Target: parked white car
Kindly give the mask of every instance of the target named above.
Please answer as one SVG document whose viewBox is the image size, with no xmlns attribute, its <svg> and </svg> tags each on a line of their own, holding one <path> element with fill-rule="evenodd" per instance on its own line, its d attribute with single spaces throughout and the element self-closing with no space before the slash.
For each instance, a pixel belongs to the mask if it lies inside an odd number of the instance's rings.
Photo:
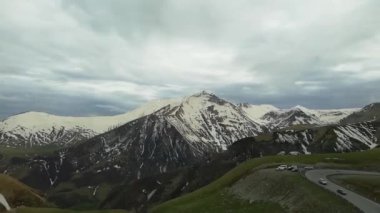
<svg viewBox="0 0 380 213">
<path fill-rule="evenodd" d="M 287 169 L 289 167 L 286 165 L 281 165 L 277 167 L 276 170 L 279 171 L 283 171 Z"/>
</svg>

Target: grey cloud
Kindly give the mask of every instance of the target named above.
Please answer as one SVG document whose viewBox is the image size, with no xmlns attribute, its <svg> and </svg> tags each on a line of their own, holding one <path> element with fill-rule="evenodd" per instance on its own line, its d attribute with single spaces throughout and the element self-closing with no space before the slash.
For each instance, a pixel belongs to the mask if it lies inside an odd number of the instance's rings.
<svg viewBox="0 0 380 213">
<path fill-rule="evenodd" d="M 274 105 L 281 108 L 289 108 L 298 105 L 302 105 L 309 108 L 325 109 L 340 108 L 345 108 L 349 107 L 354 108 L 360 108 L 366 105 L 380 100 L 380 90 L 377 86 L 378 82 L 374 82 L 365 84 L 359 83 L 342 86 L 341 85 L 331 86 L 330 88 L 321 90 L 304 92 L 305 93 L 300 93 L 295 89 L 291 89 L 281 92 L 283 93 L 269 94 L 265 93 L 265 89 L 249 85 L 242 86 L 238 85 L 225 88 L 221 88 L 216 92 L 222 95 L 228 99 L 236 103 L 245 103 L 260 104 L 265 103 Z"/>
<path fill-rule="evenodd" d="M 59 114 L 85 115 L 118 113 L 132 108 L 151 99 L 183 96 L 205 89 L 214 91 L 219 95 L 238 102 L 269 103 L 283 108 L 299 104 L 314 108 L 358 107 L 379 100 L 380 66 L 379 62 L 380 51 L 377 47 L 380 40 L 378 0 L 343 0 L 306 2 L 302 0 L 283 1 L 251 0 L 223 1 L 212 0 L 202 1 L 166 0 L 150 1 L 114 0 L 97 2 L 86 0 L 53 1 L 49 0 L 21 1 L 5 0 L 0 10 L 0 117 L 27 110 L 46 111 Z"/>
</svg>

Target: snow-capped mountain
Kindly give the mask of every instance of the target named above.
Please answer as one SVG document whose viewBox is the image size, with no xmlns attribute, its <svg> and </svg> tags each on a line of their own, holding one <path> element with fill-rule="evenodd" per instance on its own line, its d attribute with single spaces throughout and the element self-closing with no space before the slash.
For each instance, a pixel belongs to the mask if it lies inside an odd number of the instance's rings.
<svg viewBox="0 0 380 213">
<path fill-rule="evenodd" d="M 266 114 L 273 111 L 274 112 L 280 111 L 281 110 L 272 105 L 256 105 L 245 103 L 237 105 L 246 113 L 246 114 L 249 118 L 257 122 L 262 124 L 266 124 L 267 123 L 262 117 Z"/>
<path fill-rule="evenodd" d="M 176 128 L 168 120 L 165 115 L 172 109 L 168 106 L 156 112 L 132 121 L 106 133 L 97 136 L 77 146 L 69 148 L 67 157 L 76 170 L 80 172 L 88 172 L 88 170 L 101 174 L 105 173 L 111 168 L 124 176 L 125 178 L 138 179 L 154 174 L 163 173 L 167 171 L 190 163 L 205 157 L 205 152 L 210 150 L 209 144 L 200 144 L 196 146 L 192 143 L 186 140 Z"/>
<path fill-rule="evenodd" d="M 201 141 L 210 145 L 224 149 L 232 142 L 241 138 L 254 135 L 264 131 L 266 128 L 247 117 L 245 113 L 238 107 L 231 103 L 219 98 L 212 93 L 202 92 L 191 96 L 180 99 L 160 100 L 150 102 L 134 110 L 121 115 L 111 116 L 87 117 L 71 117 L 59 116 L 38 112 L 29 112 L 12 116 L 0 123 L 0 143 L 4 145 L 15 146 L 29 146 L 53 144 L 66 145 L 85 140 L 107 131 L 121 125 L 150 114 L 164 107 L 169 106 L 170 111 L 167 115 L 167 121 L 174 125 L 189 142 Z"/>
<path fill-rule="evenodd" d="M 168 105 L 148 115 L 138 118 L 127 123 L 74 146 L 70 146 L 65 150 L 63 155 L 69 171 L 65 171 L 66 174 L 74 172 L 87 173 L 94 175 L 102 175 L 112 171 L 125 178 L 132 180 L 167 172 L 180 167 L 207 160 L 210 156 L 223 150 L 237 140 L 247 137 L 252 137 L 265 130 L 265 128 L 248 118 L 236 105 L 219 98 L 213 94 L 202 92 L 185 98 L 177 105 Z M 49 180 L 59 179 L 57 172 L 51 171 Z"/>
<path fill-rule="evenodd" d="M 0 123 L 0 144 L 11 146 L 29 146 L 55 144 L 63 146 L 85 140 L 124 124 L 155 112 L 169 105 L 170 110 L 166 116 L 167 121 L 173 125 L 184 137 L 188 142 L 201 141 L 205 144 L 223 149 L 232 141 L 257 134 L 270 129 L 277 129 L 299 124 L 323 125 L 337 122 L 357 109 L 327 110 L 313 110 L 298 106 L 288 109 L 279 109 L 270 105 L 234 104 L 219 98 L 212 93 L 202 92 L 185 98 L 152 101 L 136 109 L 126 113 L 114 116 L 78 117 L 58 116 L 40 112 L 29 112 L 12 116 Z"/>
<path fill-rule="evenodd" d="M 207 160 L 210 156 L 223 150 L 239 139 L 255 136 L 266 131 L 266 127 L 248 117 L 246 111 L 242 110 L 242 105 L 238 106 L 207 92 L 202 92 L 185 98 L 174 104 L 169 104 L 154 112 L 126 123 L 112 130 L 94 137 L 75 146 L 69 147 L 65 156 L 73 171 L 95 175 L 106 174 L 111 171 L 116 171 L 116 173 L 131 180 L 143 178 L 152 175 L 164 173 L 178 168 Z M 270 143 L 263 144 L 263 148 L 272 143 L 278 144 L 277 150 L 284 146 L 298 147 L 306 153 L 310 151 L 304 143 L 313 144 L 314 136 L 305 136 L 307 139 L 296 136 L 290 133 L 272 133 L 278 136 Z M 305 109 L 296 108 L 285 112 L 299 112 L 291 115 L 298 116 L 315 118 Z M 266 110 L 272 110 L 272 107 L 261 107 L 261 114 L 267 115 Z M 351 137 L 365 137 L 367 143 L 367 136 L 357 134 Z M 345 133 L 347 137 L 350 128 L 347 128 Z M 310 120 L 309 122 L 318 122 L 318 120 Z M 367 145 L 372 148 L 374 144 Z M 351 150 L 357 150 L 354 146 Z M 339 136 L 342 140 L 344 136 Z"/>
<path fill-rule="evenodd" d="M 180 104 L 176 106 L 168 105 L 155 112 L 125 124 L 108 132 L 95 137 L 79 145 L 79 146 L 88 146 L 85 150 L 91 150 L 91 147 L 102 148 L 96 151 L 89 152 L 95 155 L 95 153 L 101 153 L 98 159 L 109 159 L 112 161 L 124 153 L 129 153 L 129 156 L 134 156 L 133 159 L 154 159 L 155 164 L 160 161 L 156 160 L 162 158 L 162 162 L 180 163 L 203 158 L 209 153 L 220 152 L 237 140 L 242 138 L 254 136 L 266 130 L 264 127 L 245 117 L 243 112 L 235 105 L 217 97 L 213 94 L 204 92 L 184 98 Z"/>
<path fill-rule="evenodd" d="M 225 150 L 228 145 L 237 140 L 246 137 L 256 135 L 265 131 L 265 127 L 248 118 L 245 114 L 239 107 L 212 94 L 205 92 L 201 92 L 201 93 L 193 95 L 184 99 L 181 104 L 173 108 L 173 109 L 167 116 L 168 121 L 175 126 L 180 133 L 189 141 L 199 143 L 199 142 L 221 148 Z"/>
<path fill-rule="evenodd" d="M 180 99 L 169 99 L 167 100 L 158 100 L 150 102 L 138 108 L 127 113 L 113 116 L 83 117 L 79 117 L 59 116 L 41 112 L 28 112 L 12 116 L 1 122 L 0 123 L 0 144 L 11 146 L 24 146 L 28 147 L 38 145 L 46 145 L 51 144 L 66 145 L 90 138 L 133 120 L 152 113 L 168 105 L 175 106 L 180 103 Z"/>
<path fill-rule="evenodd" d="M 135 187 L 136 182 L 160 175 L 165 178 L 170 177 L 177 180 L 172 174 L 187 167 L 197 171 L 197 165 L 206 165 L 213 160 L 218 162 L 227 157 L 231 166 L 242 160 L 263 155 L 308 153 L 344 152 L 371 149 L 378 145 L 380 123 L 374 121 L 345 125 L 337 124 L 320 126 L 309 128 L 277 129 L 295 124 L 323 124 L 335 122 L 351 110 L 312 110 L 298 106 L 284 111 L 269 105 L 250 105 L 246 104 L 236 105 L 207 92 L 203 92 L 180 99 L 149 103 L 140 108 L 122 115 L 98 118 L 71 118 L 65 123 L 65 118 L 48 115 L 45 122 L 41 117 L 33 118 L 27 114 L 31 122 L 23 123 L 21 118 L 9 118 L 2 123 L 2 130 L 13 130 L 21 135 L 23 129 L 34 133 L 40 142 L 30 144 L 42 145 L 40 132 L 46 129 L 51 132 L 58 127 L 65 128 L 61 133 L 53 131 L 50 143 L 58 143 L 57 138 L 69 138 L 68 129 L 81 135 L 67 142 L 71 145 L 62 147 L 57 151 L 46 154 L 26 155 L 22 158 L 14 158 L 10 164 L 3 167 L 11 175 L 19 174 L 19 166 L 24 167 L 23 181 L 29 185 L 47 191 L 61 184 L 75 184 L 75 189 L 95 189 L 105 183 L 112 185 L 123 182 Z M 151 193 L 154 189 L 146 192 L 146 188 L 136 187 L 136 189 L 145 193 Z M 248 146 L 239 146 L 238 141 L 249 141 Z M 83 134 L 74 128 L 81 128 L 90 131 Z M 163 184 L 155 179 L 148 183 Z M 267 129 L 270 125 L 275 126 L 270 133 Z M 35 139 L 24 140 L 27 145 Z M 78 124 L 75 119 L 86 120 Z M 4 131 L 1 135 L 9 135 L 9 131 Z M 264 132 L 264 137 L 254 137 Z M 188 183 L 184 182 L 178 190 Z M 173 193 L 177 193 L 177 189 L 173 189 Z M 232 152 L 228 149 L 234 146 Z M 266 120 L 267 116 L 272 115 Z"/>
<path fill-rule="evenodd" d="M 342 119 L 341 122 L 342 124 L 353 123 L 368 121 L 375 121 L 380 120 L 380 103 L 372 103 L 362 108 L 362 109 L 357 111 Z"/>
<path fill-rule="evenodd" d="M 375 148 L 380 146 L 380 141 L 378 140 L 380 131 L 380 122 L 376 121 L 365 122 L 350 124 L 336 124 L 307 128 L 301 128 L 298 130 L 291 129 L 279 130 L 267 134 L 263 137 L 246 138 L 236 142 L 231 146 L 237 146 L 239 150 L 238 153 L 244 153 L 244 155 L 239 155 L 244 159 L 254 157 L 272 155 L 287 155 L 310 154 L 323 153 L 346 152 L 361 151 Z"/>
<path fill-rule="evenodd" d="M 359 150 L 365 150 L 374 148 L 379 145 L 376 135 L 379 124 L 372 122 L 365 122 L 361 123 L 344 125 L 334 125 L 301 130 L 297 131 L 291 130 L 280 131 L 273 134 L 274 143 L 285 144 L 290 144 L 296 147 L 296 150 L 303 154 L 327 152 L 347 152 Z"/>
<path fill-rule="evenodd" d="M 343 109 L 321 110 L 310 109 L 300 106 L 295 106 L 295 107 L 288 109 L 274 110 L 270 111 L 263 115 L 260 119 L 262 124 L 265 124 L 268 128 L 273 129 L 279 129 L 288 127 L 296 125 L 324 125 L 337 123 L 343 118 L 360 109 Z"/>
</svg>

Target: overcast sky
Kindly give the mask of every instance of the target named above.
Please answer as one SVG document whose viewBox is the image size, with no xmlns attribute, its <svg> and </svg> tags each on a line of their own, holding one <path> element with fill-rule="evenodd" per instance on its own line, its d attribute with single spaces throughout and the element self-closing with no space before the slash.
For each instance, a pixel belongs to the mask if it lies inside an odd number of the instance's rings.
<svg viewBox="0 0 380 213">
<path fill-rule="evenodd" d="M 360 107 L 372 102 L 380 101 L 380 1 L 354 0 L 320 0 L 316 1 L 296 0 L 235 0 L 231 1 L 213 0 L 110 0 L 104 1 L 82 0 L 2 0 L 0 8 L 0 118 L 24 111 L 42 111 L 63 115 L 105 115 L 122 113 L 152 99 L 178 97 L 195 93 L 201 90 L 210 90 L 219 96 L 235 102 L 247 102 L 257 104 L 268 103 L 280 107 L 299 105 L 314 108 Z"/>
</svg>

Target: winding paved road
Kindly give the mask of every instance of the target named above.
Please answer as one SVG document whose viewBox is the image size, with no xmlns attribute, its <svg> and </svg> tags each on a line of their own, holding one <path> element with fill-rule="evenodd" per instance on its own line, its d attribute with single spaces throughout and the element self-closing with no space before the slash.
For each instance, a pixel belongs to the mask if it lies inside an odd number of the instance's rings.
<svg viewBox="0 0 380 213">
<path fill-rule="evenodd" d="M 307 179 L 320 186 L 337 194 L 337 189 L 342 189 L 344 188 L 330 181 L 326 185 L 322 185 L 318 182 L 320 178 L 325 178 L 323 179 L 328 180 L 327 176 L 332 175 L 379 175 L 380 179 L 380 173 L 376 172 L 355 171 L 353 170 L 344 170 L 322 169 L 318 169 L 314 170 L 306 171 L 305 175 Z M 347 200 L 360 209 L 366 213 L 380 213 L 380 204 L 377 203 L 360 195 L 345 188 L 344 189 L 347 193 L 347 195 L 338 195 Z"/>
</svg>

